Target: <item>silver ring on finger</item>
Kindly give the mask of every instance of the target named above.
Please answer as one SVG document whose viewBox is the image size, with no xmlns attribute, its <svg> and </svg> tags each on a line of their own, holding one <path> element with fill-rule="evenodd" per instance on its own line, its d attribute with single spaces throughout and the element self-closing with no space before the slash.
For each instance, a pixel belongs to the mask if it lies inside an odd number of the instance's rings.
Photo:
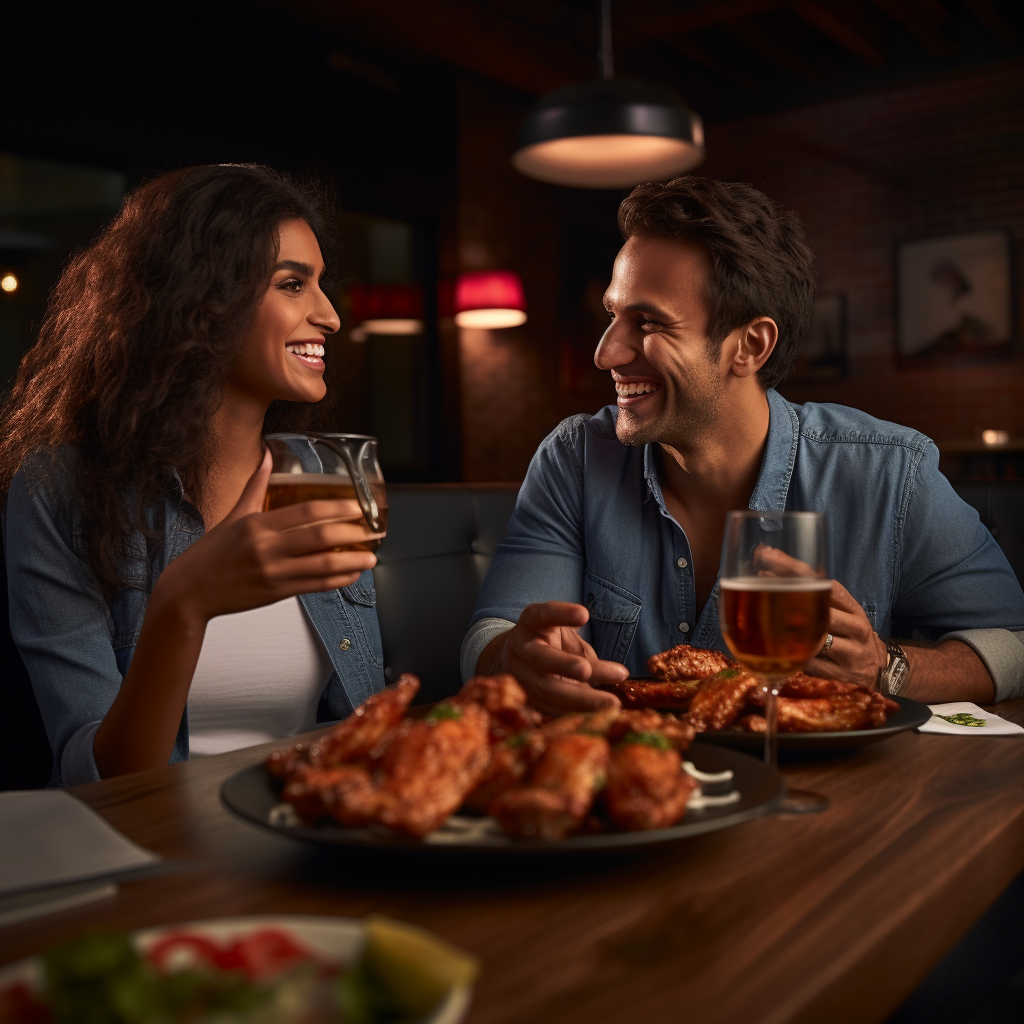
<svg viewBox="0 0 1024 1024">
<path fill-rule="evenodd" d="M 823 646 L 819 654 L 824 654 L 829 651 L 833 644 L 834 638 L 831 633 L 827 633 L 825 641 Z"/>
</svg>

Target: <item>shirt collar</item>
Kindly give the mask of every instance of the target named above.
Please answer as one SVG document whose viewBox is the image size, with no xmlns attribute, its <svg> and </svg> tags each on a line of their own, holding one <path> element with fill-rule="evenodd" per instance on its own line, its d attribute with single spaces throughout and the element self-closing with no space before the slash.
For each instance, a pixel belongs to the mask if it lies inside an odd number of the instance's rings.
<svg viewBox="0 0 1024 1024">
<path fill-rule="evenodd" d="M 749 503 L 751 509 L 761 511 L 784 510 L 796 458 L 799 438 L 799 423 L 795 410 L 785 399 L 771 388 L 766 395 L 769 407 L 769 426 L 767 442 L 758 479 Z M 644 475 L 650 495 L 654 498 L 662 512 L 667 513 L 657 467 L 656 444 L 650 443 L 644 446 Z"/>
</svg>

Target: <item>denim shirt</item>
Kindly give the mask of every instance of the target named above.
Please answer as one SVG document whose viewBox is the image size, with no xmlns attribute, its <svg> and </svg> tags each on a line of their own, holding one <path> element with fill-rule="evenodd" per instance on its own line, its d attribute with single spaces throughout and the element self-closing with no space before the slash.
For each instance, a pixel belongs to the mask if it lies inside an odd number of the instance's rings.
<svg viewBox="0 0 1024 1024">
<path fill-rule="evenodd" d="M 146 524 L 165 540 L 148 544 L 140 531 L 133 535 L 121 569 L 128 584 L 108 604 L 83 553 L 81 528 L 71 503 L 62 498 L 62 486 L 53 480 L 28 483 L 22 468 L 11 483 L 3 524 L 12 634 L 30 678 L 55 759 L 50 785 L 73 785 L 100 779 L 91 748 L 95 731 L 113 703 L 131 661 L 155 581 L 166 566 L 206 532 L 201 515 L 177 492 L 144 511 Z M 369 696 L 384 687 L 383 654 L 376 612 L 372 572 L 366 571 L 354 584 L 340 590 L 300 595 L 301 603 L 330 655 L 334 670 L 319 701 L 317 721 L 329 721 L 345 717 Z M 187 706 L 176 737 L 170 764 L 189 758 Z"/>
<path fill-rule="evenodd" d="M 938 450 L 923 434 L 842 406 L 818 404 L 793 405 L 771 390 L 767 393 L 770 421 L 766 449 L 749 508 L 821 511 L 826 513 L 830 538 L 830 574 L 852 593 L 881 637 L 958 639 L 975 649 L 994 679 L 998 701 L 1024 693 L 1024 595 L 1003 553 L 974 510 L 960 499 L 938 469 Z M 628 447 L 615 438 L 616 407 L 608 406 L 595 415 L 565 419 L 542 443 L 529 468 L 504 542 L 499 547 L 484 583 L 463 649 L 462 674 L 471 675 L 484 645 L 515 621 L 528 603 L 551 600 L 586 604 L 591 618 L 582 631 L 600 658 L 623 662 L 633 675 L 645 674 L 647 657 L 681 643 L 727 651 L 718 625 L 718 582 L 703 609 L 697 609 L 691 551 L 687 537 L 665 506 L 653 446 Z"/>
</svg>

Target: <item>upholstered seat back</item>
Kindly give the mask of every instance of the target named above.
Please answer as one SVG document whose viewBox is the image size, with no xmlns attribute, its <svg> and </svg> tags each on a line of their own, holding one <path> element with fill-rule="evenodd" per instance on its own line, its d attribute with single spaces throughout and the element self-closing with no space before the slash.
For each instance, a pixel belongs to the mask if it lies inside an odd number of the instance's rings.
<svg viewBox="0 0 1024 1024">
<path fill-rule="evenodd" d="M 988 481 L 959 481 L 952 484 L 961 498 L 977 510 L 982 522 L 1000 545 L 1019 581 L 1024 585 L 1024 480 L 999 479 Z"/>
<path fill-rule="evenodd" d="M 480 588 L 498 543 L 503 539 L 518 491 L 517 484 L 475 485 L 447 484 L 439 485 L 390 485 L 388 536 L 379 553 L 374 576 L 387 679 L 390 683 L 406 670 L 419 676 L 423 685 L 417 702 L 439 700 L 460 688 L 459 653 Z"/>
</svg>

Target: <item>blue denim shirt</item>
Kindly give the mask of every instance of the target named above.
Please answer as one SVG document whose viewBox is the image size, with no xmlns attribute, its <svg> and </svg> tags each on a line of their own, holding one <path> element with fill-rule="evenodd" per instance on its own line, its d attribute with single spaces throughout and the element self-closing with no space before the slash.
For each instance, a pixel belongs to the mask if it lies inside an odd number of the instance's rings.
<svg viewBox="0 0 1024 1024">
<path fill-rule="evenodd" d="M 1024 694 L 1024 595 L 1003 554 L 975 511 L 961 500 L 938 469 L 938 450 L 924 435 L 846 407 L 821 404 L 794 405 L 769 390 L 770 429 L 759 477 L 749 503 L 751 509 L 813 510 L 828 513 L 831 572 L 861 604 L 878 635 L 962 640 L 977 652 L 994 678 L 997 700 Z M 681 643 L 727 651 L 718 626 L 718 583 L 702 610 L 697 608 L 690 547 L 686 535 L 665 507 L 653 446 L 628 447 L 615 438 L 616 407 L 610 405 L 594 416 L 579 415 L 563 421 L 538 449 L 524 482 L 505 540 L 497 549 L 463 647 L 462 674 L 470 675 L 485 644 L 515 621 L 528 603 L 554 599 L 587 605 L 591 620 L 582 632 L 601 658 L 625 663 L 632 674 L 645 674 L 647 657 Z"/>
<path fill-rule="evenodd" d="M 12 634 L 30 677 L 54 755 L 51 785 L 73 785 L 100 779 L 91 750 L 96 728 L 111 706 L 131 661 L 154 582 L 166 566 L 205 533 L 200 514 L 177 492 L 145 512 L 146 524 L 165 539 L 149 546 L 141 533 L 134 534 L 122 568 L 129 583 L 108 605 L 82 552 L 81 527 L 60 483 L 53 481 L 29 484 L 22 469 L 12 480 L 3 523 Z M 318 722 L 344 718 L 371 694 L 385 687 L 382 647 L 376 613 L 372 572 L 366 571 L 354 584 L 341 590 L 301 595 L 301 603 L 326 647 L 335 668 L 318 706 Z M 187 707 L 180 725 L 170 763 L 188 759 Z"/>
</svg>

